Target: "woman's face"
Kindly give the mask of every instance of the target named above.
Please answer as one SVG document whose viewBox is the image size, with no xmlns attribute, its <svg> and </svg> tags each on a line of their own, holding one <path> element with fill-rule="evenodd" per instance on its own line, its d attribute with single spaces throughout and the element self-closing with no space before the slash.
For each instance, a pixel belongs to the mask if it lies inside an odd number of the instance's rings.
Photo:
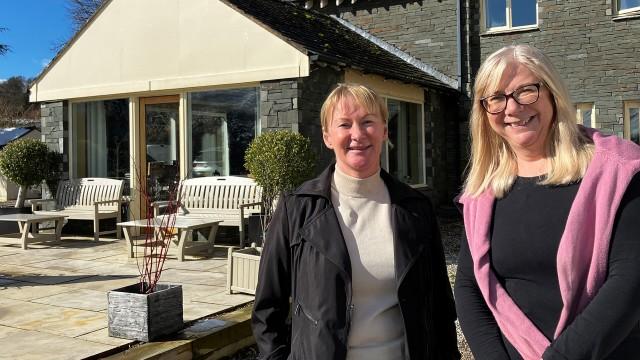
<svg viewBox="0 0 640 360">
<path fill-rule="evenodd" d="M 336 165 L 347 175 L 358 178 L 366 178 L 376 173 L 380 167 L 380 158 L 383 141 L 387 139 L 387 128 L 379 112 L 371 113 L 359 104 L 351 97 L 345 97 L 334 108 L 327 128 L 323 134 L 323 138 L 326 146 L 334 151 L 336 158 Z"/>
<path fill-rule="evenodd" d="M 498 114 L 487 114 L 491 128 L 508 143 L 517 156 L 530 159 L 538 159 L 546 156 L 546 142 L 553 120 L 554 112 L 550 91 L 542 84 L 539 88 L 539 96 L 536 102 L 526 105 L 519 104 L 511 97 L 507 97 L 506 109 Z M 506 69 L 503 74 L 498 88 L 495 93 L 485 95 L 504 94 L 510 94 L 526 85 L 539 84 L 540 80 L 524 66 L 513 62 Z"/>
</svg>

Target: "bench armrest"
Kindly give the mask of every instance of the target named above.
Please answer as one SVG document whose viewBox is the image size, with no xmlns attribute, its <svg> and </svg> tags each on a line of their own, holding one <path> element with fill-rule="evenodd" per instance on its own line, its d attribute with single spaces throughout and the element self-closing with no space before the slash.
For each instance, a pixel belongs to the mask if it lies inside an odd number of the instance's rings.
<svg viewBox="0 0 640 360">
<path fill-rule="evenodd" d="M 239 205 L 241 227 L 244 228 L 245 220 L 245 208 L 252 206 L 261 205 L 262 207 L 263 203 L 261 202 L 256 202 L 252 203 L 248 203 Z"/>
<path fill-rule="evenodd" d="M 35 211 L 40 210 L 43 203 L 51 202 L 55 202 L 55 199 L 32 199 L 34 200 L 30 200 L 32 207 L 32 212 Z"/>
<path fill-rule="evenodd" d="M 182 206 L 179 202 L 175 200 L 170 200 L 172 201 L 157 201 L 152 203 L 151 205 L 153 208 L 153 213 L 154 217 L 160 216 L 160 209 L 161 207 L 165 207 L 171 205 L 179 205 L 182 211 L 178 211 L 181 213 L 185 213 L 185 212 Z"/>
</svg>

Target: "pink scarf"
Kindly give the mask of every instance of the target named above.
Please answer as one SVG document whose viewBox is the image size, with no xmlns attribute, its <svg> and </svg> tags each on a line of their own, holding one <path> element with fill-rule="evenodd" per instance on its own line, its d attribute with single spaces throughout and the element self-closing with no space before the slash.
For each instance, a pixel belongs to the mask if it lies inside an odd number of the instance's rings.
<svg viewBox="0 0 640 360">
<path fill-rule="evenodd" d="M 626 189 L 634 174 L 640 171 L 640 149 L 637 145 L 614 136 L 606 136 L 589 128 L 586 133 L 593 138 L 595 146 L 594 156 L 580 185 L 570 211 L 560 243 L 556 259 L 559 283 L 563 306 L 554 335 L 554 340 L 580 314 L 593 298 L 606 279 L 609 245 L 616 213 Z M 490 266 L 490 228 L 495 197 L 489 189 L 476 198 L 463 195 L 460 200 L 464 207 L 463 211 L 466 234 L 473 261 L 474 272 L 479 288 L 501 331 L 525 360 L 540 360 L 550 342 L 521 310 L 500 284 Z"/>
</svg>

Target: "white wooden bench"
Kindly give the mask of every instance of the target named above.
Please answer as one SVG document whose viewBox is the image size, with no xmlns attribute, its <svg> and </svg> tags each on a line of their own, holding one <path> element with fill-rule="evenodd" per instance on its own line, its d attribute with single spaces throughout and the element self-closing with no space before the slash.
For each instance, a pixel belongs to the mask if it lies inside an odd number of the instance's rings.
<svg viewBox="0 0 640 360">
<path fill-rule="evenodd" d="M 120 180 L 104 178 L 80 178 L 62 181 L 58 185 L 55 199 L 31 200 L 33 213 L 44 215 L 61 215 L 69 219 L 80 220 L 92 220 L 94 229 L 94 241 L 98 241 L 99 235 L 117 233 L 117 239 L 122 238 L 118 229 L 100 232 L 100 220 L 114 218 L 117 222 L 121 222 L 121 209 L 124 180 Z M 42 204 L 47 202 L 55 202 L 55 210 L 42 210 Z"/>
<path fill-rule="evenodd" d="M 244 228 L 247 218 L 252 214 L 261 212 L 261 204 L 262 189 L 250 178 L 231 176 L 214 176 L 210 177 L 202 177 L 182 180 L 179 186 L 177 200 L 180 204 L 178 211 L 178 217 L 189 217 L 208 218 L 215 221 L 220 221 L 219 226 L 233 226 L 239 228 L 239 242 L 241 249 L 244 244 Z M 155 202 L 154 207 L 155 216 L 163 215 L 160 211 L 160 206 L 166 206 L 169 202 Z"/>
</svg>

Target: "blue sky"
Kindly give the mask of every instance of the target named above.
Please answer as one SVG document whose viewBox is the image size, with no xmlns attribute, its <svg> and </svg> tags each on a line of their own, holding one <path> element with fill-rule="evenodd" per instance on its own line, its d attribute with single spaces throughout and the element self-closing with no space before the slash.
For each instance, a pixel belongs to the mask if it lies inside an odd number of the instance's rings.
<svg viewBox="0 0 640 360">
<path fill-rule="evenodd" d="M 8 29 L 0 34 L 0 43 L 10 45 L 11 51 L 0 57 L 0 80 L 4 80 L 12 76 L 23 76 L 30 78 L 37 76 L 43 68 L 56 54 L 52 49 L 56 43 L 62 42 L 71 36 L 71 22 L 67 12 L 67 0 L 0 0 L 0 26 Z"/>
</svg>

